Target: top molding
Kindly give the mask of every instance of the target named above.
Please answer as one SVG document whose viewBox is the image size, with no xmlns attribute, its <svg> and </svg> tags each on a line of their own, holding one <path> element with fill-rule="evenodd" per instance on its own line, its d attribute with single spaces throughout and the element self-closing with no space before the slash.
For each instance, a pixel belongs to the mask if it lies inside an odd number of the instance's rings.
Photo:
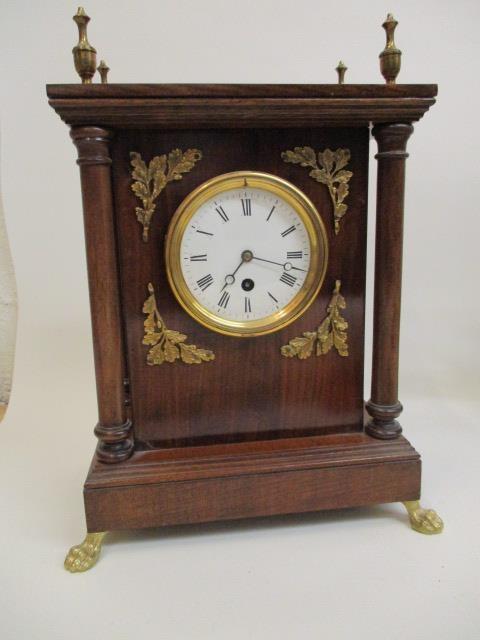
<svg viewBox="0 0 480 640">
<path fill-rule="evenodd" d="M 128 84 L 86 85 L 46 85 L 49 103 L 67 124 L 76 126 L 89 125 L 135 129 L 144 128 L 199 128 L 297 127 L 312 126 L 365 126 L 371 124 L 418 121 L 434 103 L 437 92 L 437 85 L 271 85 L 249 84 L 240 85 L 220 84 Z"/>
</svg>

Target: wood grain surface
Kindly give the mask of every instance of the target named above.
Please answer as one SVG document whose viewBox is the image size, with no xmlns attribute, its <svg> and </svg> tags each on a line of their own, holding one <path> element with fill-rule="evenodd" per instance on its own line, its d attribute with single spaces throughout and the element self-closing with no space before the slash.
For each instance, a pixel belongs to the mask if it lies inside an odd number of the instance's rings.
<svg viewBox="0 0 480 640">
<path fill-rule="evenodd" d="M 405 439 L 383 442 L 361 434 L 346 434 L 341 436 L 280 440 L 269 443 L 252 443 L 173 449 L 166 452 L 152 451 L 137 453 L 125 464 L 105 466 L 95 461 L 92 467 L 84 491 L 88 531 L 169 525 L 291 513 L 418 499 L 420 494 L 421 464 L 417 453 Z"/>
<path fill-rule="evenodd" d="M 402 408 L 398 400 L 398 360 L 405 148 L 412 122 L 420 119 L 435 101 L 436 85 L 50 85 L 47 90 L 51 105 L 70 126 L 79 152 L 84 210 L 100 421 L 95 430 L 100 442 L 84 488 L 87 525 L 90 532 L 327 509 L 415 499 L 420 496 L 420 456 L 402 436 L 395 418 Z M 315 302 L 299 320 L 277 333 L 259 338 L 241 339 L 221 336 L 199 325 L 180 309 L 167 284 L 163 254 L 165 235 L 171 217 L 183 198 L 203 181 L 222 173 L 244 169 L 272 173 L 293 182 L 316 204 L 328 231 L 330 258 L 324 284 Z M 173 148 L 201 148 L 204 157 L 192 171 L 160 193 L 147 245 L 135 216 L 137 200 L 131 190 L 129 152 L 138 151 L 146 161 Z M 371 417 L 365 433 L 363 389 L 366 240 L 369 127 L 373 123 L 379 149 L 372 396 L 367 408 Z M 186 333 L 190 342 L 214 351 L 216 360 L 197 366 L 179 363 L 148 367 L 143 339 L 143 306 L 149 281 L 154 284 L 159 309 L 168 327 Z M 338 235 L 333 234 L 332 204 L 326 188 L 309 177 L 307 169 L 282 162 L 280 152 L 298 146 L 310 146 L 319 151 L 343 147 L 351 150 L 348 210 Z M 323 318 L 336 280 L 341 280 L 347 307 L 342 313 L 348 322 L 349 357 L 340 357 L 335 351 L 305 360 L 281 358 L 280 347 L 304 331 L 315 329 Z"/>
<path fill-rule="evenodd" d="M 51 85 L 46 88 L 51 105 L 66 123 L 72 125 L 94 124 L 99 126 L 141 129 L 155 127 L 179 129 L 196 127 L 203 128 L 299 127 L 312 126 L 367 126 L 371 123 L 417 121 L 434 104 L 437 87 L 432 85 L 156 85 Z"/>
<path fill-rule="evenodd" d="M 116 223 L 118 230 L 120 274 L 135 438 L 145 446 L 170 446 L 312 434 L 363 428 L 363 383 L 364 307 L 367 203 L 368 129 L 332 129 L 224 131 L 122 132 L 117 135 L 112 148 Z M 277 333 L 255 338 L 239 338 L 223 336 L 205 328 L 188 316 L 174 298 L 166 278 L 164 255 L 164 240 L 171 216 L 186 195 L 205 180 L 222 173 L 243 169 L 263 171 L 289 180 L 305 192 L 318 208 L 327 229 L 330 251 L 330 258 L 323 287 L 315 302 L 299 320 Z M 169 185 L 159 197 L 148 244 L 142 241 L 141 228 L 134 215 L 138 201 L 131 190 L 130 151 L 138 151 L 146 161 L 175 147 L 201 149 L 204 157 L 182 180 Z M 339 235 L 334 235 L 332 205 L 327 188 L 311 179 L 306 169 L 283 162 L 281 152 L 299 145 L 309 145 L 317 149 L 347 147 L 352 151 L 349 167 L 353 172 L 347 210 Z M 154 285 L 158 307 L 167 326 L 188 335 L 188 341 L 214 351 L 216 359 L 212 362 L 197 366 L 174 363 L 151 367 L 146 364 L 147 347 L 142 346 L 144 316 L 141 311 L 150 280 Z M 301 332 L 315 330 L 325 316 L 336 279 L 342 279 L 342 292 L 348 304 L 344 314 L 349 323 L 349 357 L 342 357 L 334 350 L 323 356 L 301 361 L 282 357 L 279 348 Z"/>
</svg>

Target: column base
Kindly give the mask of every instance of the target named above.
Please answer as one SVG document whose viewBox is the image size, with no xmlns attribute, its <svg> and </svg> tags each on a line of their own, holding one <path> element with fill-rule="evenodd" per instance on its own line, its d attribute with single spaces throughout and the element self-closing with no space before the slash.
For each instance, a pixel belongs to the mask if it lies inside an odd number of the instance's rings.
<svg viewBox="0 0 480 640">
<path fill-rule="evenodd" d="M 98 459 L 107 464 L 113 464 L 127 460 L 132 455 L 134 448 L 133 439 L 130 437 L 132 424 L 128 419 L 124 424 L 118 425 L 108 426 L 100 424 L 96 425 L 94 432 L 99 440 L 96 451 Z"/>
<path fill-rule="evenodd" d="M 400 402 L 392 405 L 381 405 L 369 400 L 366 404 L 366 410 L 372 418 L 365 426 L 365 431 L 371 436 L 383 440 L 390 440 L 398 438 L 402 432 L 402 428 L 400 424 L 396 419 L 402 412 L 403 408 Z"/>
</svg>

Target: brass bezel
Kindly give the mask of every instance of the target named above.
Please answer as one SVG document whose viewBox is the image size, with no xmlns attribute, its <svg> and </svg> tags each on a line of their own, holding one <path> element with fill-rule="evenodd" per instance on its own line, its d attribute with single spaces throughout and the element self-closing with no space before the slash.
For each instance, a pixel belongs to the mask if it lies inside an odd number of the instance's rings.
<svg viewBox="0 0 480 640">
<path fill-rule="evenodd" d="M 326 230 L 318 211 L 310 199 L 292 184 L 276 176 L 266 173 L 250 171 L 238 171 L 217 176 L 205 182 L 190 193 L 179 206 L 172 218 L 166 235 L 165 256 L 167 276 L 172 290 L 178 302 L 189 315 L 202 325 L 221 334 L 236 337 L 251 337 L 265 335 L 280 330 L 298 319 L 312 304 L 324 280 L 328 261 L 328 246 Z M 222 318 L 208 310 L 195 298 L 184 279 L 181 267 L 180 250 L 183 235 L 192 217 L 201 205 L 218 193 L 247 186 L 267 190 L 287 201 L 298 214 L 306 228 L 311 248 L 310 268 L 304 283 L 294 298 L 282 309 L 262 319 L 247 321 L 235 321 Z"/>
</svg>

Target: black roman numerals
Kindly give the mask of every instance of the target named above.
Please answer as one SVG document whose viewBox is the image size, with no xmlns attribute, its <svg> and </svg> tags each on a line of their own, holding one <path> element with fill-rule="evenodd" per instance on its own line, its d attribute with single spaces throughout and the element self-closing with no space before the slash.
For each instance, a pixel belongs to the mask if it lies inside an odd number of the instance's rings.
<svg viewBox="0 0 480 640">
<path fill-rule="evenodd" d="M 302 259 L 303 257 L 303 251 L 289 251 L 291 252 L 287 252 L 287 259 Z"/>
<path fill-rule="evenodd" d="M 267 223 L 269 221 L 276 207 L 275 208 L 275 204 L 270 211 L 266 219 Z"/>
<path fill-rule="evenodd" d="M 218 303 L 218 306 L 222 308 L 226 309 L 229 301 L 230 299 L 230 295 L 228 292 L 224 291 L 222 294 Z"/>
<path fill-rule="evenodd" d="M 250 199 L 244 198 L 246 199 L 241 199 L 242 205 L 243 215 L 246 216 L 251 216 L 251 199 Z"/>
<path fill-rule="evenodd" d="M 278 301 L 269 291 L 267 292 L 270 298 L 277 304 L 278 304 Z"/>
<path fill-rule="evenodd" d="M 198 255 L 190 256 L 190 261 L 194 262 L 207 261 L 207 254 L 200 254 Z"/>
<path fill-rule="evenodd" d="M 281 236 L 284 237 L 285 237 L 296 230 L 296 227 L 293 225 L 292 225 L 281 233 Z"/>
<path fill-rule="evenodd" d="M 296 283 L 297 279 L 297 278 L 288 273 L 284 272 L 280 278 L 280 281 L 287 285 L 291 287 Z"/>
<path fill-rule="evenodd" d="M 205 291 L 213 282 L 213 278 L 211 274 L 207 274 L 201 278 L 197 281 L 197 284 L 202 291 Z"/>
<path fill-rule="evenodd" d="M 251 313 L 251 301 L 249 297 L 245 297 L 245 303 L 244 301 L 245 309 L 245 313 Z"/>
<path fill-rule="evenodd" d="M 229 220 L 229 218 L 224 209 L 222 206 L 217 206 L 215 209 L 215 210 L 219 215 L 224 222 L 228 222 Z"/>
</svg>

